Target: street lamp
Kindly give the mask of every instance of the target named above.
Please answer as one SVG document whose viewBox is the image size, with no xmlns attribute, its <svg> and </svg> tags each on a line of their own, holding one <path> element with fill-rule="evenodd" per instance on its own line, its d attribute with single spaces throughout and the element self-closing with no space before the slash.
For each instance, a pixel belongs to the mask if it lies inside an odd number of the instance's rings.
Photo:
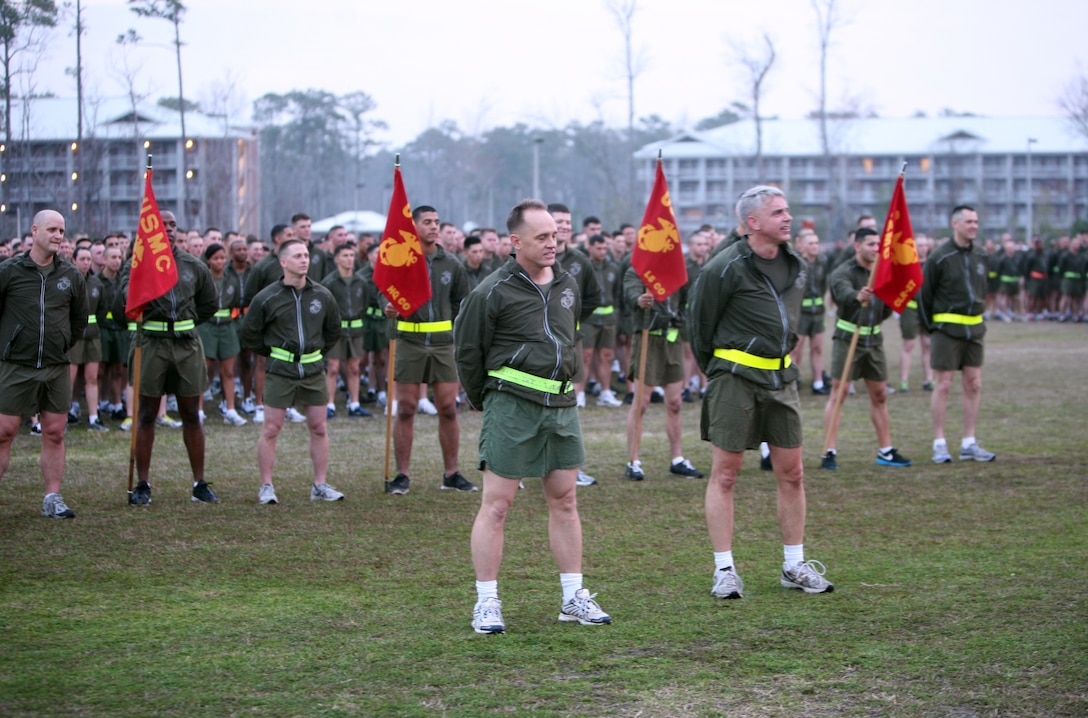
<svg viewBox="0 0 1088 718">
<path fill-rule="evenodd" d="M 1033 235 L 1033 199 L 1032 176 L 1032 145 L 1037 142 L 1037 138 L 1028 137 L 1026 148 L 1027 152 L 1026 177 L 1027 201 L 1027 216 L 1025 244 L 1030 246 Z"/>
</svg>

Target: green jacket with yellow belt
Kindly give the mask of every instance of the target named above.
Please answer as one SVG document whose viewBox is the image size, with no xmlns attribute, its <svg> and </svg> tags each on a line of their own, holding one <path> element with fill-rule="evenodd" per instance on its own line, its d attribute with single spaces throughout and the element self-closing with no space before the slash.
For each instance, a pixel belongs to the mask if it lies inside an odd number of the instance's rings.
<svg viewBox="0 0 1088 718">
<path fill-rule="evenodd" d="M 548 407 L 572 407 L 577 404 L 571 381 L 582 366 L 582 354 L 575 350 L 577 333 L 576 324 L 582 310 L 580 288 L 577 281 L 557 263 L 553 267 L 556 276 L 548 286 L 539 286 L 532 281 L 515 259 L 511 258 L 501 267 L 482 281 L 463 302 L 454 329 L 457 370 L 471 406 L 482 408 L 485 395 L 490 391 L 505 391 Z"/>
<path fill-rule="evenodd" d="M 452 324 L 458 313 L 462 301 L 470 292 L 469 280 L 463 265 L 456 257 L 445 252 L 441 246 L 436 245 L 434 254 L 426 258 L 432 294 L 430 299 L 406 319 L 396 318 L 396 339 L 429 346 L 441 346 L 453 343 Z"/>
<path fill-rule="evenodd" d="M 323 355 L 335 345 L 341 334 L 340 313 L 335 299 L 328 289 L 307 277 L 303 289 L 298 289 L 278 281 L 262 289 L 252 300 L 243 321 L 239 336 L 242 346 L 268 358 L 266 365 L 267 373 L 296 378 L 324 373 Z"/>
<path fill-rule="evenodd" d="M 652 334 L 660 334 L 672 341 L 676 340 L 679 330 L 685 323 L 684 312 L 688 299 L 688 290 L 686 284 L 674 292 L 664 301 L 656 301 L 646 310 L 638 308 L 638 298 L 648 291 L 634 267 L 628 267 L 623 277 L 624 306 L 631 307 L 633 332 L 639 333 L 645 327 Z"/>
<path fill-rule="evenodd" d="M 785 244 L 779 246 L 779 252 L 785 252 L 789 270 L 787 287 L 780 293 L 757 267 L 749 243 L 742 240 L 734 243 L 705 263 L 695 285 L 688 315 L 693 353 L 701 369 L 710 379 L 728 372 L 766 388 L 779 389 L 799 378 L 799 372 L 788 355 L 797 343 L 796 331 L 806 282 L 806 262 Z"/>
<path fill-rule="evenodd" d="M 139 330 L 141 336 L 160 338 L 170 337 L 181 338 L 199 337 L 195 326 L 211 319 L 219 308 L 219 297 L 210 272 L 202 261 L 172 245 L 173 254 L 177 263 L 178 279 L 177 284 L 163 295 L 145 305 Z M 131 265 L 127 265 L 123 272 L 112 310 L 115 322 L 124 321 Z"/>
<path fill-rule="evenodd" d="M 370 300 L 368 282 L 360 273 L 354 272 L 347 277 L 342 277 L 338 270 L 330 273 L 323 278 L 320 283 L 329 290 L 336 302 L 340 313 L 341 330 L 342 336 L 353 337 L 363 336 L 368 306 Z"/>
<path fill-rule="evenodd" d="M 870 271 L 858 263 L 856 257 L 838 266 L 832 273 L 829 280 L 831 295 L 837 307 L 837 317 L 833 339 L 851 341 L 856 328 L 859 336 L 858 345 L 865 347 L 881 347 L 884 341 L 879 326 L 893 313 L 891 308 L 875 295 L 871 297 L 867 305 L 863 306 L 858 299 L 858 292 L 868 284 Z"/>
<path fill-rule="evenodd" d="M 930 254 L 923 267 L 923 283 L 918 296 L 920 317 L 928 330 L 939 331 L 956 339 L 980 339 L 985 335 L 986 327 L 983 320 L 989 268 L 989 257 L 981 247 L 974 243 L 965 248 L 959 246 L 954 239 L 949 239 Z"/>
</svg>

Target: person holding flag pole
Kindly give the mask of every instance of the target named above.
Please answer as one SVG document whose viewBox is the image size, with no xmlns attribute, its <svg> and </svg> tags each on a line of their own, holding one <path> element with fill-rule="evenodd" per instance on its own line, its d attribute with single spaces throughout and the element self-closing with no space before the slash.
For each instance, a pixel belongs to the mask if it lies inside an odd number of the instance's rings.
<svg viewBox="0 0 1088 718">
<path fill-rule="evenodd" d="M 209 271 L 201 260 L 176 247 L 177 223 L 173 212 L 160 211 L 152 187 L 152 156 L 148 155 L 144 194 L 131 264 L 121 281 L 115 302 L 114 315 L 122 313 L 138 324 L 130 355 L 130 379 L 133 386 L 133 413 L 136 425 L 131 438 L 129 474 L 129 503 L 135 505 L 151 504 L 150 464 L 161 397 L 167 394 L 176 394 L 193 479 L 192 502 L 215 503 L 220 500 L 204 480 L 205 441 L 199 414 L 199 403 L 208 381 L 203 349 L 197 326 L 214 316 L 219 306 L 218 293 Z M 133 466 L 139 479 L 133 486 Z"/>
<path fill-rule="evenodd" d="M 702 478 L 703 474 L 682 455 L 680 415 L 684 377 L 684 346 L 679 335 L 684 322 L 683 312 L 687 302 L 687 269 L 659 152 L 654 185 L 632 253 L 631 263 L 622 280 L 625 302 L 640 309 L 637 315 L 642 328 L 633 338 L 631 356 L 639 359 L 632 361 L 627 373 L 628 378 L 635 377 L 635 397 L 627 417 L 628 462 L 623 475 L 636 482 L 646 478 L 639 459 L 643 417 L 651 397 L 645 386 L 663 386 L 665 391 L 666 431 L 672 457 L 669 472 L 674 475 Z"/>
<path fill-rule="evenodd" d="M 855 258 L 845 261 L 834 270 L 829 281 L 832 297 L 838 308 L 832 355 L 832 392 L 824 413 L 824 449 L 821 459 L 821 469 L 838 469 L 836 441 L 843 399 L 849 382 L 865 378 L 870 399 L 870 413 L 877 435 L 879 447 L 876 461 L 879 466 L 909 467 L 913 463 L 891 445 L 890 421 L 887 406 L 887 366 L 880 326 L 894 311 L 902 312 L 922 284 L 921 267 L 915 244 L 903 187 L 905 163 L 896 183 L 882 238 L 873 228 L 859 228 L 854 236 Z"/>
</svg>

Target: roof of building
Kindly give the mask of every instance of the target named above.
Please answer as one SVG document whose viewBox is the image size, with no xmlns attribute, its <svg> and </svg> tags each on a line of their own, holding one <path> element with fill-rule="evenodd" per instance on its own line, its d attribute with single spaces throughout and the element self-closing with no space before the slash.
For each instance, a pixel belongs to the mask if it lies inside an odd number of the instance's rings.
<svg viewBox="0 0 1088 718">
<path fill-rule="evenodd" d="M 119 96 L 84 100 L 83 136 L 116 139 L 136 136 L 142 139 L 173 139 L 181 136 L 181 113 L 151 102 L 136 102 L 135 109 L 129 97 Z M 51 141 L 70 141 L 76 139 L 78 130 L 77 102 L 75 98 L 50 97 L 28 100 L 12 100 L 12 140 Z M 226 117 L 210 115 L 190 110 L 185 113 L 186 135 L 195 138 L 253 138 L 253 128 L 246 126 L 228 125 Z"/>
<path fill-rule="evenodd" d="M 835 154 L 884 156 L 944 154 L 952 150 L 958 153 L 1007 154 L 1026 153 L 1029 139 L 1033 138 L 1032 153 L 1088 152 L 1088 137 L 1078 133 L 1065 117 L 1032 117 L 1010 118 L 975 117 L 902 118 L 881 118 L 834 120 L 828 122 L 830 143 Z M 710 130 L 685 132 L 667 140 L 646 145 L 634 153 L 637 159 L 653 159 L 661 149 L 666 157 L 675 158 L 750 156 L 756 153 L 756 133 L 754 120 L 745 120 Z M 769 119 L 762 122 L 763 156 L 818 156 L 823 154 L 818 121 L 809 119 Z"/>
</svg>

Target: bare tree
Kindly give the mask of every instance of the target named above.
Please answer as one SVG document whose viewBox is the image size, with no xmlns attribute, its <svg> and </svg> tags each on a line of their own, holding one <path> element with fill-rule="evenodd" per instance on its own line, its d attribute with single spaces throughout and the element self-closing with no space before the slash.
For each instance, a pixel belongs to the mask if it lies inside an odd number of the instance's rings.
<svg viewBox="0 0 1088 718">
<path fill-rule="evenodd" d="M 763 33 L 763 47 L 757 50 L 737 43 L 732 44 L 734 59 L 744 69 L 750 93 L 751 103 L 749 110 L 753 119 L 756 133 L 756 165 L 758 181 L 765 181 L 763 163 L 762 140 L 762 116 L 760 106 L 767 76 L 776 59 L 775 49 L 769 34 Z"/>
<path fill-rule="evenodd" d="M 635 135 L 635 99 L 634 88 L 635 80 L 642 71 L 644 63 L 640 52 L 634 47 L 634 18 L 640 8 L 637 0 L 608 0 L 607 6 L 622 36 L 624 45 L 623 64 L 624 76 L 626 85 L 627 115 L 628 170 L 627 184 L 624 201 L 625 205 L 634 201 L 635 169 L 633 154 L 635 149 L 633 140 Z"/>
<path fill-rule="evenodd" d="M 1078 69 L 1077 75 L 1067 83 L 1058 101 L 1059 106 L 1065 113 L 1072 126 L 1081 134 L 1088 138 L 1088 77 L 1082 69 Z"/>
<path fill-rule="evenodd" d="M 388 128 L 384 121 L 367 117 L 378 105 L 368 93 L 357 91 L 339 97 L 339 103 L 345 114 L 345 122 L 348 128 L 354 157 L 354 181 L 355 189 L 353 206 L 356 210 L 361 209 L 361 193 L 363 188 L 362 175 L 362 165 L 366 154 L 370 148 L 379 144 L 374 138 L 375 132 Z"/>
<path fill-rule="evenodd" d="M 842 172 L 836 157 L 829 126 L 831 118 L 828 108 L 827 63 L 831 45 L 833 32 L 847 23 L 838 0 L 810 0 L 817 19 L 817 35 L 819 47 L 819 85 L 818 108 L 815 114 L 818 123 L 823 155 L 829 179 L 829 196 L 831 200 L 828 231 L 832 239 L 836 240 L 844 236 L 846 224 L 846 211 Z"/>
</svg>

